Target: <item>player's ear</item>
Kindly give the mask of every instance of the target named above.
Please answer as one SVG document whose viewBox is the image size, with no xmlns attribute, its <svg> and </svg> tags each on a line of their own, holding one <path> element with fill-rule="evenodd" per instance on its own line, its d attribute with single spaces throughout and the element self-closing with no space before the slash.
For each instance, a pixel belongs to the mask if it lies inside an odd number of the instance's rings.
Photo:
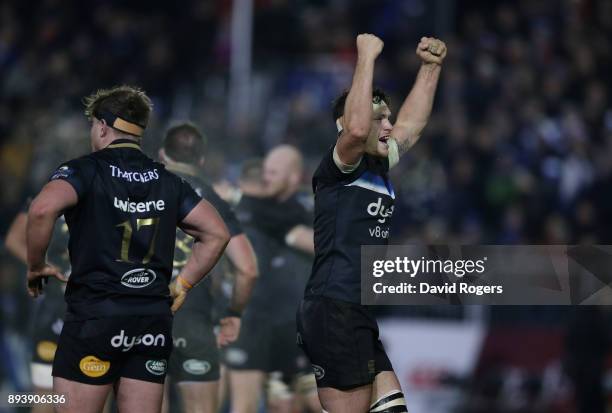
<svg viewBox="0 0 612 413">
<path fill-rule="evenodd" d="M 200 168 L 204 168 L 203 167 L 205 163 L 205 156 L 202 156 L 198 159 L 197 164 Z"/>
<path fill-rule="evenodd" d="M 100 136 L 101 138 L 105 138 L 107 135 L 109 131 L 108 130 L 108 124 L 107 126 L 105 119 L 104 121 L 103 119 L 99 121 L 100 132 Z"/>
</svg>

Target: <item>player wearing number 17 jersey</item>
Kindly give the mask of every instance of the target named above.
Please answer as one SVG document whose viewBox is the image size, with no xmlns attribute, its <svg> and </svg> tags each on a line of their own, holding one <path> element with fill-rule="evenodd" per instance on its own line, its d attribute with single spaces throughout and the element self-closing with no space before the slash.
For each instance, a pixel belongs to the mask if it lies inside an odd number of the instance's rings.
<svg viewBox="0 0 612 413">
<path fill-rule="evenodd" d="M 86 100 L 86 113 L 91 119 L 91 140 L 93 153 L 60 165 L 30 207 L 27 225 L 28 265 L 28 290 L 33 297 L 39 294 L 43 277 L 52 276 L 63 280 L 63 275 L 44 260 L 56 217 L 63 212 L 69 231 L 69 247 L 72 272 L 66 290 L 67 313 L 53 364 L 54 391 L 66 395 L 67 404 L 58 407 L 61 412 L 96 412 L 101 410 L 107 394 L 114 384 L 119 411 L 160 411 L 164 379 L 172 344 L 172 313 L 185 297 L 186 291 L 215 265 L 229 239 L 228 230 L 215 209 L 196 194 L 189 184 L 143 154 L 140 147 L 140 140 L 149 117 L 151 106 L 149 98 L 140 90 L 124 86 L 98 92 Z M 176 226 L 195 238 L 191 256 L 171 290 L 176 296 L 173 305 L 168 286 L 171 279 Z"/>
<path fill-rule="evenodd" d="M 372 88 L 374 64 L 383 47 L 382 41 L 373 35 L 366 34 L 357 36 L 358 57 L 351 88 L 336 101 L 333 114 L 338 130 L 338 139 L 325 155 L 313 177 L 313 187 L 315 194 L 315 216 L 314 227 L 315 261 L 297 317 L 298 327 L 298 341 L 313 364 L 321 404 L 326 411 L 336 413 L 397 413 L 406 412 L 407 408 L 399 383 L 379 338 L 376 320 L 365 306 L 360 305 L 360 254 L 362 245 L 387 245 L 393 211 L 394 193 L 388 174 L 389 169 L 398 162 L 399 156 L 416 142 L 428 120 L 446 48 L 443 42 L 432 38 L 422 38 L 416 52 L 422 62 L 415 85 L 400 109 L 395 126 L 390 123 L 389 101 L 385 94 Z"/>
</svg>

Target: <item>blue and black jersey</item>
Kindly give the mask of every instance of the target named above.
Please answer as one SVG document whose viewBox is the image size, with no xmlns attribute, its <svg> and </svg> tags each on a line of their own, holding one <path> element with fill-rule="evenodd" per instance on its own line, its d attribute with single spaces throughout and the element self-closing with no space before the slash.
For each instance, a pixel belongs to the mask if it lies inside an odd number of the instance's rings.
<svg viewBox="0 0 612 413">
<path fill-rule="evenodd" d="M 333 148 L 331 148 L 322 160 L 313 177 L 313 190 L 315 194 L 315 215 L 314 228 L 315 258 L 311 276 L 306 286 L 305 297 L 320 296 L 359 304 L 361 299 L 360 277 L 361 267 L 360 262 L 362 245 L 388 245 L 391 218 L 393 213 L 395 194 L 388 176 L 389 165 L 387 159 L 364 154 L 357 169 L 350 173 L 343 173 L 336 165 L 333 159 Z"/>
</svg>

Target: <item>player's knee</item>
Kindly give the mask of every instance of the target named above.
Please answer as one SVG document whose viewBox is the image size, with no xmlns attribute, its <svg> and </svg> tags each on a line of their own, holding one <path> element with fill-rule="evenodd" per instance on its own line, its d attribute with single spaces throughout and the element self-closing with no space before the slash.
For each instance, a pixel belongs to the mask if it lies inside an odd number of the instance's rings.
<svg viewBox="0 0 612 413">
<path fill-rule="evenodd" d="M 408 412 L 404 396 L 401 390 L 394 390 L 379 398 L 378 400 L 371 405 L 369 412 L 372 413 L 404 413 Z"/>
</svg>

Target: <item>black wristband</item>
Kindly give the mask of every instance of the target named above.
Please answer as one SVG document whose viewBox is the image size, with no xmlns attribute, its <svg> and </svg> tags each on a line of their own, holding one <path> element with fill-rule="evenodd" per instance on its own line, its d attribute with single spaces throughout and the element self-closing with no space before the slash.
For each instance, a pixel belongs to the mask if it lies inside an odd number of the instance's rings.
<svg viewBox="0 0 612 413">
<path fill-rule="evenodd" d="M 242 314 L 242 312 L 231 308 L 227 308 L 225 314 L 226 317 L 236 317 L 240 318 Z"/>
</svg>

